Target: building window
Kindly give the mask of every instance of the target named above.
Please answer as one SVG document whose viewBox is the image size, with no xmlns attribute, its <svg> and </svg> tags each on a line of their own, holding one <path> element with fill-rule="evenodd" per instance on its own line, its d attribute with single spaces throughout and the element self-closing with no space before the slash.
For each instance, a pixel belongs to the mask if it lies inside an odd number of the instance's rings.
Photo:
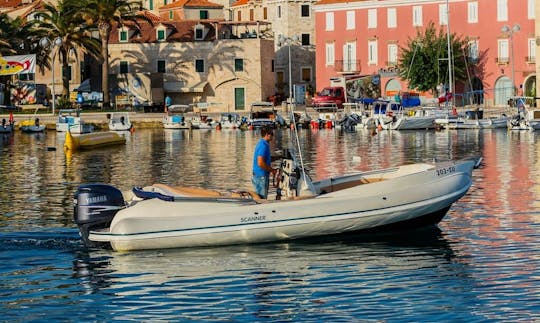
<svg viewBox="0 0 540 323">
<path fill-rule="evenodd" d="M 413 26 L 422 26 L 422 19 L 423 21 L 422 14 L 422 7 L 420 6 L 413 6 L 412 11 L 413 9 Z"/>
<path fill-rule="evenodd" d="M 173 20 L 174 18 L 174 13 L 171 9 L 171 11 L 169 11 L 169 20 Z"/>
<path fill-rule="evenodd" d="M 237 14 L 237 21 L 242 21 L 242 18 L 241 11 L 238 11 Z"/>
<path fill-rule="evenodd" d="M 281 18 L 281 6 L 277 6 L 277 18 Z"/>
<path fill-rule="evenodd" d="M 154 4 L 153 0 L 149 0 L 148 4 L 149 2 L 149 10 L 154 10 Z"/>
<path fill-rule="evenodd" d="M 439 7 L 439 21 L 440 25 L 447 25 L 448 23 L 448 9 L 446 5 L 447 4 L 440 4 Z"/>
<path fill-rule="evenodd" d="M 528 19 L 534 20 L 535 18 L 535 0 L 528 0 L 528 11 L 527 9 L 528 15 Z"/>
<path fill-rule="evenodd" d="M 250 9 L 249 12 L 249 19 L 250 21 L 254 21 L 254 9 Z"/>
<path fill-rule="evenodd" d="M 302 81 L 307 82 L 311 82 L 311 68 L 307 67 L 303 67 L 301 70 L 302 76 L 301 74 L 302 80 Z"/>
<path fill-rule="evenodd" d="M 234 102 L 235 110 L 244 110 L 245 108 L 245 88 L 234 88 Z"/>
<path fill-rule="evenodd" d="M 334 65 L 335 57 L 335 46 L 333 42 L 331 43 L 326 43 L 326 66 Z"/>
<path fill-rule="evenodd" d="M 469 2 L 468 5 L 468 23 L 478 23 L 478 2 L 474 1 L 475 2 Z"/>
<path fill-rule="evenodd" d="M 502 39 L 498 40 L 498 62 L 501 63 L 508 63 L 509 61 L 509 43 L 507 39 Z"/>
<path fill-rule="evenodd" d="M 349 30 L 354 30 L 355 28 L 355 11 L 347 11 L 346 14 L 346 29 Z"/>
<path fill-rule="evenodd" d="M 328 31 L 333 31 L 334 29 L 334 13 L 332 12 L 327 12 L 325 16 L 325 26 L 326 26 L 325 30 Z"/>
<path fill-rule="evenodd" d="M 127 42 L 128 40 L 128 31 L 126 30 L 120 30 L 119 39 L 120 42 Z"/>
<path fill-rule="evenodd" d="M 275 72 L 275 61 L 273 58 L 271 61 L 271 72 Z"/>
<path fill-rule="evenodd" d="M 194 36 L 195 40 L 203 40 L 204 38 L 204 28 L 201 26 L 195 28 L 195 34 Z"/>
<path fill-rule="evenodd" d="M 368 64 L 375 64 L 375 66 L 378 62 L 377 42 L 376 40 L 372 40 L 368 41 Z"/>
<path fill-rule="evenodd" d="M 388 8 L 387 11 L 387 27 L 390 28 L 396 28 L 397 26 L 397 17 L 396 8 Z"/>
<path fill-rule="evenodd" d="M 166 73 L 166 61 L 164 60 L 157 60 L 157 67 L 156 71 L 159 73 Z"/>
<path fill-rule="evenodd" d="M 343 47 L 343 71 L 345 72 L 349 72 L 356 71 L 356 42 L 347 42 Z"/>
<path fill-rule="evenodd" d="M 528 38 L 528 56 L 526 61 L 529 63 L 535 63 L 535 59 L 536 53 L 535 55 L 536 47 L 536 43 L 534 38 L 530 38 L 529 40 Z"/>
<path fill-rule="evenodd" d="M 310 5 L 301 5 L 301 17 L 310 17 Z"/>
<path fill-rule="evenodd" d="M 368 28 L 377 28 L 377 9 L 369 9 L 368 12 Z"/>
<path fill-rule="evenodd" d="M 234 71 L 236 72 L 240 72 L 244 71 L 244 63 L 243 59 L 237 59 L 239 58 L 235 59 L 234 60 Z"/>
<path fill-rule="evenodd" d="M 474 63 L 477 63 L 479 57 L 479 53 L 478 40 L 473 40 L 468 42 L 468 56 L 470 61 Z"/>
<path fill-rule="evenodd" d="M 166 33 L 164 29 L 158 29 L 157 32 L 157 36 L 156 34 L 157 40 L 158 41 L 164 41 L 165 39 L 165 37 Z"/>
<path fill-rule="evenodd" d="M 200 19 L 203 20 L 205 19 L 209 19 L 209 14 L 208 10 L 200 10 L 199 13 Z"/>
<path fill-rule="evenodd" d="M 398 48 L 397 44 L 389 44 L 388 47 L 388 61 L 387 65 L 390 66 L 395 66 L 397 65 L 398 57 Z"/>
<path fill-rule="evenodd" d="M 268 19 L 267 8 L 268 7 L 264 7 L 263 10 L 263 19 L 266 20 Z"/>
<path fill-rule="evenodd" d="M 310 34 L 302 34 L 301 37 L 302 46 L 309 46 L 310 44 Z"/>
<path fill-rule="evenodd" d="M 124 74 L 129 72 L 129 63 L 126 61 L 120 61 L 119 68 L 120 66 L 119 72 L 120 74 Z"/>
<path fill-rule="evenodd" d="M 507 21 L 508 19 L 508 0 L 497 0 L 497 20 L 500 21 Z"/>
<path fill-rule="evenodd" d="M 196 59 L 195 62 L 195 68 L 196 72 L 200 73 L 204 73 L 205 70 L 204 65 L 204 60 L 202 59 Z"/>
</svg>

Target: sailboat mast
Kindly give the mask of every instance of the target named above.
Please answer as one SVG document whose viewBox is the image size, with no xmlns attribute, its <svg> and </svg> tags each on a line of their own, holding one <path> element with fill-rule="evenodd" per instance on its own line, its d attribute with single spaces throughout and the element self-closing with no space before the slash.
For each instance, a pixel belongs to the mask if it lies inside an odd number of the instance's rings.
<svg viewBox="0 0 540 323">
<path fill-rule="evenodd" d="M 452 94 L 452 99 L 451 97 L 450 101 L 453 101 L 453 95 L 454 97 L 453 89 L 453 85 L 452 64 L 452 55 L 451 51 L 450 34 L 450 15 L 449 4 L 449 0 L 446 0 L 446 4 L 447 32 L 447 44 L 448 58 L 447 56 L 448 62 L 448 92 Z"/>
</svg>

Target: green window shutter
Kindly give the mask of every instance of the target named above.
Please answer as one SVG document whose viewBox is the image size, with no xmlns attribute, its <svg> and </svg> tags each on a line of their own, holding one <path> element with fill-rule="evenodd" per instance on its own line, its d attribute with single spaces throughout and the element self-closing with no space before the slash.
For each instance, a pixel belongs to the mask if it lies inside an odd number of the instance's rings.
<svg viewBox="0 0 540 323">
<path fill-rule="evenodd" d="M 244 110 L 245 108 L 245 89 L 243 88 L 235 88 L 234 90 L 235 100 L 234 104 L 235 106 L 235 110 Z"/>
<path fill-rule="evenodd" d="M 236 72 L 240 72 L 244 70 L 243 67 L 243 59 L 235 59 L 234 62 L 234 68 Z"/>
</svg>

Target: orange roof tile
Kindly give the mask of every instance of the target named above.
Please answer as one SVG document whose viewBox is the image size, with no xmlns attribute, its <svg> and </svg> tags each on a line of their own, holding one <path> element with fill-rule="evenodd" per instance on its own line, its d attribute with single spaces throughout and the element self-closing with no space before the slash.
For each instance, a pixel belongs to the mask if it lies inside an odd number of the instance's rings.
<svg viewBox="0 0 540 323">
<path fill-rule="evenodd" d="M 335 4 L 342 3 L 356 2 L 368 1 L 370 0 L 321 0 L 316 2 L 316 5 Z"/>
<path fill-rule="evenodd" d="M 249 0 L 238 0 L 232 4 L 231 7 L 239 6 L 248 4 L 249 2 Z"/>
<path fill-rule="evenodd" d="M 185 7 L 193 7 L 214 8 L 223 8 L 223 6 L 206 0 L 179 0 L 163 6 L 158 9 L 165 9 L 180 8 Z"/>
<path fill-rule="evenodd" d="M 191 20 L 187 21 L 165 21 L 160 24 L 170 30 L 171 34 L 167 36 L 167 42 L 189 42 L 194 41 L 194 25 L 201 24 L 207 26 L 209 33 L 206 35 L 205 40 L 210 40 L 215 39 L 215 30 L 212 24 L 220 21 L 208 22 L 203 22 L 196 20 Z M 156 35 L 156 28 L 160 26 L 156 25 L 152 26 L 144 21 L 139 23 L 140 30 L 134 27 L 132 23 L 126 23 L 125 26 L 135 31 L 135 34 L 130 37 L 129 43 L 153 43 L 157 42 Z M 119 34 L 117 26 L 114 26 L 110 35 L 109 43 L 114 44 L 119 44 Z"/>
<path fill-rule="evenodd" d="M 22 0 L 3 0 L 1 1 L 0 2 L 0 8 L 14 8 L 19 6 L 22 4 Z"/>
</svg>

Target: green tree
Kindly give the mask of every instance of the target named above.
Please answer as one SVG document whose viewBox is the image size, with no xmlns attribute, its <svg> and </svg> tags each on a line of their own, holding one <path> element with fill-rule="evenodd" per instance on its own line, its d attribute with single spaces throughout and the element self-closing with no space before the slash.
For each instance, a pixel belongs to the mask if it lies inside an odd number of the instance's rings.
<svg viewBox="0 0 540 323">
<path fill-rule="evenodd" d="M 398 63 L 399 73 L 400 77 L 409 83 L 409 88 L 413 88 L 422 91 L 431 91 L 435 96 L 437 93 L 437 86 L 441 83 L 448 85 L 448 57 L 452 62 L 452 77 L 455 83 L 465 82 L 467 78 L 465 55 L 468 44 L 467 40 L 454 34 L 450 34 L 451 55 L 448 55 L 447 34 L 442 28 L 437 31 L 433 22 L 431 22 L 424 31 L 418 30 L 416 36 L 408 39 L 406 46 L 400 48 L 401 55 Z"/>
<path fill-rule="evenodd" d="M 47 37 L 47 42 L 39 42 L 41 51 L 48 61 L 50 51 L 58 51 L 53 56 L 59 55 L 59 59 L 62 65 L 62 83 L 63 85 L 62 96 L 66 98 L 69 94 L 69 76 L 67 72 L 69 67 L 69 55 L 72 54 L 78 58 L 78 53 L 85 53 L 100 59 L 100 42 L 91 36 L 87 29 L 85 22 L 78 13 L 78 0 L 63 0 L 58 2 L 56 6 L 45 2 L 43 10 L 36 14 L 37 30 Z"/>
<path fill-rule="evenodd" d="M 139 27 L 138 22 L 141 20 L 152 24 L 152 21 L 140 11 L 142 6 L 140 1 L 132 0 L 84 0 L 80 2 L 79 12 L 82 16 L 89 24 L 96 25 L 98 29 L 101 42 L 101 57 L 103 58 L 102 67 L 102 86 L 104 106 L 110 106 L 109 81 L 109 57 L 108 44 L 111 31 L 113 27 L 122 27 L 127 21 Z"/>
</svg>

